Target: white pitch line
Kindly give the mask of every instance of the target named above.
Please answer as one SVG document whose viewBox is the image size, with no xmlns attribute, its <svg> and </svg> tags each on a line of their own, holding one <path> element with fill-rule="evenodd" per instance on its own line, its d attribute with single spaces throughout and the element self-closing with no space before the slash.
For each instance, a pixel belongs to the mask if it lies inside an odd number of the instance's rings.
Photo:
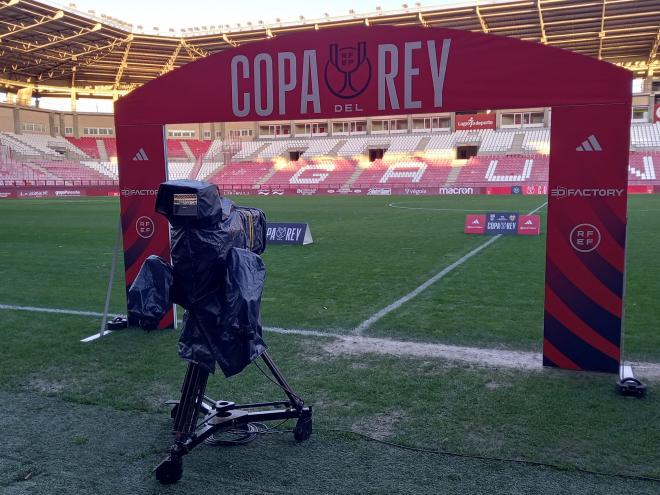
<svg viewBox="0 0 660 495">
<path fill-rule="evenodd" d="M 49 308 L 28 306 L 12 305 L 0 304 L 0 309 L 19 311 L 36 312 L 60 314 L 83 316 L 103 316 L 102 313 L 95 312 L 89 311 L 85 311 L 66 309 Z M 121 315 L 110 314 L 108 316 L 119 316 Z"/>
<path fill-rule="evenodd" d="M 503 234 L 498 234 L 466 254 L 453 263 L 448 266 L 423 283 L 412 291 L 398 299 L 392 303 L 378 311 L 358 325 L 353 332 L 356 335 L 361 335 L 374 323 L 412 299 L 444 277 L 456 268 L 498 240 Z M 544 207 L 547 203 L 547 201 L 528 213 L 529 216 Z"/>
<path fill-rule="evenodd" d="M 323 348 L 334 354 L 362 354 L 367 353 L 395 355 L 401 357 L 428 357 L 444 359 L 451 361 L 468 362 L 488 367 L 536 370 L 543 370 L 541 354 L 536 352 L 482 348 L 422 342 L 401 341 L 387 338 L 379 338 L 341 334 L 315 330 L 291 329 L 276 327 L 263 327 L 264 332 L 311 337 L 331 338 L 336 340 Z M 101 317 L 102 313 L 97 312 L 0 304 L 0 309 L 10 310 Z M 648 379 L 660 380 L 660 363 L 638 362 L 630 362 L 636 372 Z M 81 340 L 85 343 L 99 339 L 98 333 Z M 109 330 L 103 334 L 117 333 Z"/>
<path fill-rule="evenodd" d="M 57 308 L 52 308 L 38 307 L 14 305 L 0 304 L 0 310 L 24 311 L 29 312 L 58 314 L 78 316 L 103 317 L 102 312 L 85 311 Z M 277 327 L 264 327 L 263 330 L 273 333 L 284 334 L 290 334 L 306 336 L 341 338 L 342 334 L 324 332 L 320 331 L 299 329 L 288 329 Z M 90 342 L 96 340 L 101 337 L 100 333 L 95 333 L 81 340 L 81 342 Z M 103 336 L 110 334 L 115 332 L 109 330 L 103 331 Z M 123 316 L 118 314 L 108 314 L 108 316 Z M 178 320 L 177 323 L 180 324 L 183 320 Z"/>
<path fill-rule="evenodd" d="M 440 211 L 463 212 L 487 212 L 493 210 L 482 210 L 466 209 L 444 208 L 436 208 L 418 207 L 398 206 L 403 204 L 399 202 L 397 203 L 389 203 L 388 207 L 399 209 L 417 210 L 434 211 Z"/>
</svg>

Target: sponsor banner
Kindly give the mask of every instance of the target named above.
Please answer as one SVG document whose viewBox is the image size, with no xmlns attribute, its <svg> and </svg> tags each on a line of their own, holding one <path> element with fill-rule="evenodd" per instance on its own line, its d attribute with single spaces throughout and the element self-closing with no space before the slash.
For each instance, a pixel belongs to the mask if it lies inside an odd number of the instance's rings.
<svg viewBox="0 0 660 495">
<path fill-rule="evenodd" d="M 294 223 L 268 222 L 266 237 L 268 243 L 273 244 L 281 244 L 304 245 L 311 244 L 313 241 L 309 225 L 305 223 Z"/>
<path fill-rule="evenodd" d="M 491 186 L 485 188 L 485 194 L 490 195 L 510 195 L 511 193 L 511 187 L 509 186 Z"/>
<path fill-rule="evenodd" d="M 541 224 L 539 215 L 520 215 L 518 221 L 518 226 L 517 235 L 540 235 L 540 224 Z"/>
<path fill-rule="evenodd" d="M 629 185 L 628 188 L 628 194 L 653 194 L 654 192 L 654 186 L 650 185 L 651 186 L 643 185 Z"/>
<path fill-rule="evenodd" d="M 630 105 L 585 105 L 553 108 L 553 130 L 551 134 L 550 178 L 548 204 L 545 292 L 544 339 L 544 365 L 549 366 L 615 373 L 619 371 L 623 298 L 629 144 Z"/>
<path fill-rule="evenodd" d="M 366 194 L 370 196 L 374 195 L 379 196 L 384 196 L 382 195 L 388 196 L 392 194 L 392 188 L 373 187 L 368 189 Z"/>
<path fill-rule="evenodd" d="M 522 190 L 522 186 L 516 185 L 518 186 L 512 186 L 511 189 L 511 194 L 514 195 L 520 195 L 524 192 Z"/>
<path fill-rule="evenodd" d="M 486 214 L 486 223 L 485 234 L 496 234 L 515 235 L 518 231 L 518 218 L 519 214 L 516 212 L 490 212 Z"/>
<path fill-rule="evenodd" d="M 532 184 L 530 185 L 526 185 L 522 186 L 522 191 L 524 195 L 548 195 L 548 189 L 547 184 Z"/>
<path fill-rule="evenodd" d="M 57 198 L 76 197 L 99 196 L 118 196 L 117 186 L 81 186 L 66 188 L 62 186 L 26 187 L 22 185 L 15 187 L 10 187 L 0 188 L 0 199 L 7 198 L 33 199 L 42 198 Z"/>
<path fill-rule="evenodd" d="M 467 214 L 466 217 L 464 227 L 464 234 L 484 234 L 486 225 L 486 215 L 480 214 Z"/>
<path fill-rule="evenodd" d="M 439 195 L 469 195 L 480 194 L 483 188 L 475 187 L 441 187 L 437 190 Z"/>
<path fill-rule="evenodd" d="M 660 104 L 655 104 L 654 107 L 654 117 L 653 122 L 660 122 Z"/>
<path fill-rule="evenodd" d="M 170 261 L 169 225 L 165 217 L 155 213 L 155 201 L 159 185 L 166 180 L 166 150 L 164 144 L 164 127 L 159 124 L 146 126 L 116 126 L 119 171 L 121 218 L 123 237 L 126 287 L 130 286 L 135 279 L 145 259 L 150 255 L 158 255 L 166 261 Z M 173 327 L 175 319 L 172 308 L 160 322 L 160 328 Z"/>
<path fill-rule="evenodd" d="M 491 129 L 496 129 L 496 117 L 495 113 L 489 114 L 482 113 L 484 114 L 460 115 L 455 115 L 455 130 L 468 130 Z"/>
<path fill-rule="evenodd" d="M 22 189 L 24 190 L 19 190 L 17 194 L 19 198 L 43 198 L 51 196 L 50 192 L 45 189 Z"/>
</svg>

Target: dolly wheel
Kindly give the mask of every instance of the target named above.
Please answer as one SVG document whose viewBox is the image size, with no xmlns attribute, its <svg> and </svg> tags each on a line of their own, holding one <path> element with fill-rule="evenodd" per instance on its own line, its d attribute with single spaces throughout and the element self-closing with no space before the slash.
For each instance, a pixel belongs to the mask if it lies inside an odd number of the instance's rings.
<svg viewBox="0 0 660 495">
<path fill-rule="evenodd" d="M 294 437 L 296 441 L 300 443 L 306 440 L 311 436 L 312 430 L 312 418 L 311 413 L 300 416 L 297 421 L 296 425 L 294 429 Z"/>
<path fill-rule="evenodd" d="M 155 469 L 156 479 L 162 484 L 173 484 L 180 480 L 183 472 L 182 459 L 178 457 L 169 456 L 159 464 Z"/>
</svg>

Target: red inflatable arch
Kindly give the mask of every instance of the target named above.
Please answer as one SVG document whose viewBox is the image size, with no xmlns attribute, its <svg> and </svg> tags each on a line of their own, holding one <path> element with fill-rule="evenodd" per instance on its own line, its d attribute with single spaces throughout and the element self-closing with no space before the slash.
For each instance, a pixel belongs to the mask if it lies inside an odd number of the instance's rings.
<svg viewBox="0 0 660 495">
<path fill-rule="evenodd" d="M 631 73 L 608 63 L 540 44 L 473 32 L 435 28 L 382 26 L 337 28 L 279 37 L 221 52 L 187 65 L 145 84 L 117 102 L 115 108 L 126 276 L 130 285 L 147 255 L 156 254 L 168 259 L 169 240 L 167 220 L 154 214 L 154 197 L 159 184 L 166 179 L 166 144 L 164 125 L 177 123 L 309 119 L 512 108 L 552 107 L 552 122 L 547 237 L 543 365 L 616 373 L 619 368 L 623 301 L 629 135 L 631 112 Z M 172 313 L 162 323 L 172 325 Z"/>
</svg>

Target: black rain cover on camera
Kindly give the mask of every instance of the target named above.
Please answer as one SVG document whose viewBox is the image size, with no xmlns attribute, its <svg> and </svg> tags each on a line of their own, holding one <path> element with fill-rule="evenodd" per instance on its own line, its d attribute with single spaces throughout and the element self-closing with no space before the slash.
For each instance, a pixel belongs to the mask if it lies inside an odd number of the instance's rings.
<svg viewBox="0 0 660 495">
<path fill-rule="evenodd" d="M 260 302 L 265 280 L 265 267 L 260 257 L 246 249 L 231 248 L 227 256 L 227 269 L 224 284 L 224 294 L 218 291 L 205 297 L 195 305 L 194 311 L 187 311 L 184 320 L 183 330 L 179 342 L 179 354 L 183 359 L 197 362 L 213 373 L 215 361 L 219 364 L 225 376 L 229 377 L 239 373 L 267 349 L 262 337 L 262 329 L 260 321 Z"/>
<path fill-rule="evenodd" d="M 171 226 L 171 255 L 176 288 L 174 301 L 187 309 L 202 307 L 202 301 L 206 296 L 223 287 L 227 254 L 232 247 L 246 248 L 247 239 L 240 216 L 235 209 L 231 209 L 224 221 L 201 226 L 192 224 L 179 224 Z"/>
<path fill-rule="evenodd" d="M 171 266 L 158 256 L 152 255 L 146 259 L 128 292 L 128 312 L 129 320 L 137 322 L 144 329 L 155 329 L 160 321 L 172 304 L 170 292 L 173 284 L 173 272 Z"/>
<path fill-rule="evenodd" d="M 231 203 L 221 199 L 217 186 L 210 183 L 193 180 L 183 179 L 164 182 L 160 184 L 156 201 L 156 212 L 166 216 L 172 225 L 189 221 L 197 222 L 205 220 L 216 221 L 226 216 L 228 212 L 223 210 L 230 207 Z M 187 195 L 194 200 L 192 210 L 180 215 L 176 208 L 180 200 L 185 201 Z"/>
</svg>

